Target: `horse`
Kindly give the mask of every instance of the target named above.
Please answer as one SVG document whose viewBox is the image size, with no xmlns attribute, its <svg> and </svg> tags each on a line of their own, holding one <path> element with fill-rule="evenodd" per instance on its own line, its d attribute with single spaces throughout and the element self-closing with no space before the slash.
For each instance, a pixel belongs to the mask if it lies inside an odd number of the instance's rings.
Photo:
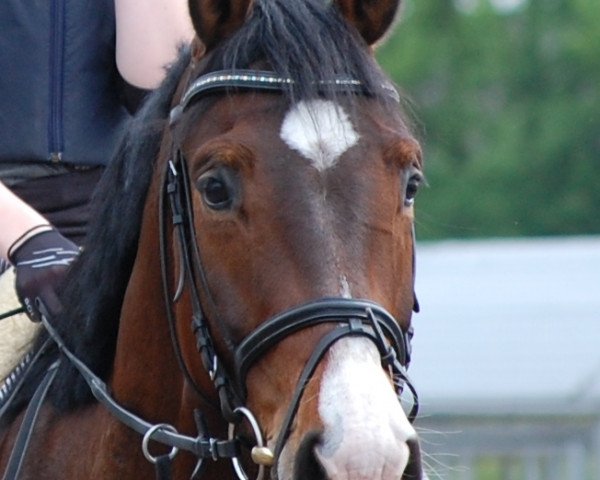
<svg viewBox="0 0 600 480">
<path fill-rule="evenodd" d="M 372 49 L 393 26 L 400 0 L 189 0 L 189 10 L 197 37 L 170 68 L 164 83 L 149 97 L 129 126 L 95 194 L 93 221 L 86 245 L 62 289 L 60 309 L 39 303 L 44 327 L 37 338 L 28 364 L 0 407 L 0 468 L 4 479 L 247 478 L 338 480 L 424 479 L 418 435 L 412 425 L 419 402 L 406 372 L 410 358 L 411 316 L 419 308 L 414 293 L 414 198 L 423 180 L 421 150 L 393 85 L 376 63 Z"/>
</svg>

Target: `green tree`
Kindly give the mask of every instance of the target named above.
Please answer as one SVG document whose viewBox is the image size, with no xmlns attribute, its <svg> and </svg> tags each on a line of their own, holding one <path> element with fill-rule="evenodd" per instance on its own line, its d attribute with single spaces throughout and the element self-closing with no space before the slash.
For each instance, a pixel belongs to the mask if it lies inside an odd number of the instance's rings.
<svg viewBox="0 0 600 480">
<path fill-rule="evenodd" d="M 600 27 L 600 3 L 596 0 L 527 0 L 518 10 L 502 14 L 487 0 L 471 1 L 473 8 L 467 12 L 456 7 L 458 2 L 433 0 L 407 0 L 405 15 L 395 33 L 379 51 L 380 62 L 411 100 L 426 153 L 426 171 L 430 187 L 424 190 L 418 201 L 418 230 L 420 238 L 466 237 L 600 233 Z"/>
</svg>

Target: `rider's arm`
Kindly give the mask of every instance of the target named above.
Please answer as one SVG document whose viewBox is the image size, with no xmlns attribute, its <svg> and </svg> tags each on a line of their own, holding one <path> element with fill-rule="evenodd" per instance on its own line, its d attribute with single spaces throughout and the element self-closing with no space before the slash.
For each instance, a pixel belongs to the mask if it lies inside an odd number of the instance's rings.
<svg viewBox="0 0 600 480">
<path fill-rule="evenodd" d="M 78 247 L 52 227 L 45 218 L 16 196 L 4 185 L 0 182 L 0 256 L 10 261 L 16 270 L 16 288 L 19 299 L 26 306 L 27 312 L 33 320 L 40 320 L 36 299 L 40 299 L 50 312 L 56 313 L 61 307 L 55 292 L 62 283 L 70 265 L 80 253 Z"/>
<path fill-rule="evenodd" d="M 23 236 L 23 241 L 30 230 L 33 234 L 38 226 L 49 225 L 47 220 L 41 215 L 9 190 L 5 185 L 0 182 L 0 257 L 4 258 L 8 258 L 8 249 Z"/>
<path fill-rule="evenodd" d="M 194 35 L 192 24 L 188 14 L 187 0 L 146 0 L 142 3 L 138 0 L 115 0 L 116 22 L 116 56 L 117 66 L 122 77 L 130 84 L 143 89 L 151 89 L 156 87 L 164 77 L 166 67 L 176 59 L 178 46 L 189 43 Z"/>
</svg>

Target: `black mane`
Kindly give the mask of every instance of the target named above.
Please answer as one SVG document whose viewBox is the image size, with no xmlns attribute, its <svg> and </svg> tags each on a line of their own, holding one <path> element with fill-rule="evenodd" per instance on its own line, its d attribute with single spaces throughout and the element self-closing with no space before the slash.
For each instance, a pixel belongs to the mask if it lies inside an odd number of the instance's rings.
<svg viewBox="0 0 600 480">
<path fill-rule="evenodd" d="M 189 53 L 184 52 L 170 71 L 162 86 L 149 97 L 144 106 L 127 127 L 116 153 L 99 185 L 93 205 L 94 211 L 85 250 L 74 267 L 64 288 L 63 303 L 66 312 L 53 322 L 69 348 L 101 378 L 106 379 L 112 369 L 121 304 L 135 258 L 143 207 L 173 96 L 178 83 L 189 61 Z M 341 94 L 339 88 L 325 91 L 318 83 L 341 77 L 348 77 L 360 81 L 368 95 L 377 97 L 399 115 L 398 105 L 389 98 L 389 90 L 383 87 L 389 82 L 370 55 L 366 44 L 331 4 L 322 0 L 257 0 L 252 15 L 240 30 L 220 45 L 206 58 L 203 73 L 215 71 L 256 67 L 267 68 L 294 81 L 286 93 L 291 101 L 318 96 L 335 97 Z M 77 371 L 64 359 L 51 393 L 55 405 L 62 410 L 72 409 L 91 400 L 89 389 Z M 59 354 L 54 348 L 35 367 L 35 373 L 19 394 L 12 410 L 17 409 L 28 399 L 47 367 Z M 47 337 L 43 332 L 35 344 L 39 347 Z"/>
</svg>

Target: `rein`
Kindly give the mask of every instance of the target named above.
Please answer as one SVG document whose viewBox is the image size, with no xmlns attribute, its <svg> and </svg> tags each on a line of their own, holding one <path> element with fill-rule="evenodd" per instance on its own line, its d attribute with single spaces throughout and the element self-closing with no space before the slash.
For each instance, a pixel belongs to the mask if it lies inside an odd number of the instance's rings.
<svg viewBox="0 0 600 480">
<path fill-rule="evenodd" d="M 6 312 L 0 314 L 0 320 L 1 320 L 15 316 L 19 314 L 27 312 L 25 307 L 21 307 L 19 308 L 13 309 Z"/>
</svg>

